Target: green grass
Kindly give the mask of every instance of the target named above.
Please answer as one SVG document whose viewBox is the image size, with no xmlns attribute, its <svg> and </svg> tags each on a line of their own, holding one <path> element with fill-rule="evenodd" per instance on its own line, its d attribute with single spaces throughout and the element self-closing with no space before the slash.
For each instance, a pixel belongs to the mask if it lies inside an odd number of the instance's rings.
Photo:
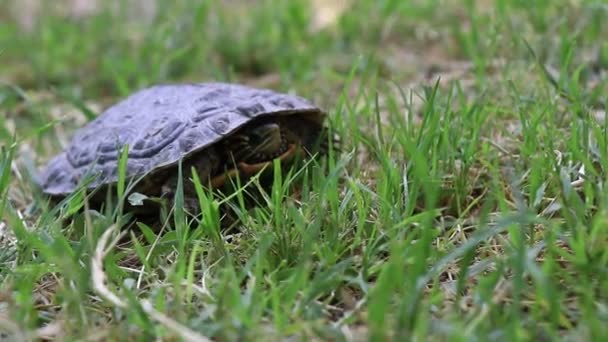
<svg viewBox="0 0 608 342">
<path fill-rule="evenodd" d="M 119 1 L 86 18 L 67 17 L 55 9 L 44 9 L 33 31 L 22 30 L 15 18 L 26 10 L 11 0 L 0 3 L 0 190 L 0 330 L 16 340 L 46 335 L 62 340 L 172 340 L 191 332 L 217 340 L 258 339 L 407 340 L 601 340 L 608 336 L 608 124 L 605 118 L 608 89 L 608 4 L 601 1 L 443 1 L 357 0 L 335 23 L 319 31 L 309 27 L 320 12 L 304 0 L 217 1 L 158 1 L 158 15 L 146 20 Z M 298 171 L 275 173 L 271 189 L 257 197 L 259 206 L 247 208 L 248 190 L 239 190 L 228 198 L 210 193 L 196 183 L 203 215 L 199 221 L 166 207 L 158 222 L 133 222 L 120 201 L 109 202 L 102 212 L 89 211 L 82 191 L 57 205 L 49 203 L 35 185 L 35 172 L 66 143 L 73 131 L 106 107 L 139 88 L 161 82 L 231 81 L 297 93 L 327 109 L 333 130 L 342 137 L 342 153 Z M 223 208 L 230 206 L 238 219 L 235 230 L 221 230 Z M 118 193 L 127 193 L 130 185 L 122 178 Z M 120 231 L 125 232 L 118 244 L 111 244 Z"/>
</svg>

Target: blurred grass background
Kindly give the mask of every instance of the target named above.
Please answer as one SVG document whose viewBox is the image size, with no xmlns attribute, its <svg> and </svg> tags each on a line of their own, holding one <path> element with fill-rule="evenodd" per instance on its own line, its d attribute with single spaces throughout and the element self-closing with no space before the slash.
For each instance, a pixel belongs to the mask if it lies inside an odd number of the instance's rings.
<svg viewBox="0 0 608 342">
<path fill-rule="evenodd" d="M 143 299 L 182 325 L 217 340 L 295 338 L 349 340 L 431 339 L 470 340 L 601 340 L 606 334 L 608 212 L 604 187 L 608 157 L 605 121 L 608 5 L 605 1 L 427 0 L 277 1 L 29 1 L 1 0 L 0 5 L 0 195 L 2 246 L 0 255 L 1 303 L 0 325 L 8 336 L 19 339 L 44 336 L 68 340 L 174 339 L 181 334 L 158 323 L 141 306 Z M 265 206 L 241 213 L 241 233 L 228 236 L 213 231 L 215 206 L 206 207 L 207 220 L 188 230 L 183 222 L 166 221 L 162 235 L 139 223 L 129 240 L 110 251 L 104 264 L 110 288 L 129 304 L 125 309 L 102 299 L 92 286 L 91 262 L 100 234 L 114 224 L 125 229 L 125 218 L 112 212 L 69 215 L 83 204 L 78 196 L 57 208 L 49 206 L 34 185 L 32 174 L 66 144 L 72 132 L 110 105 L 139 88 L 162 82 L 194 82 L 214 80 L 228 81 L 298 93 L 327 109 L 334 129 L 344 140 L 344 153 L 332 165 L 329 175 L 315 173 L 298 198 L 289 194 L 290 179 L 280 179 Z"/>
</svg>

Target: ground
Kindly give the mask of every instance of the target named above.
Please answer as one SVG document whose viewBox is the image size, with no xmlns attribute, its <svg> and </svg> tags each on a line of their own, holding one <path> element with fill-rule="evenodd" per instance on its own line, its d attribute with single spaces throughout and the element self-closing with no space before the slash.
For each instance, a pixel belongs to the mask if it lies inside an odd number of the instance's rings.
<svg viewBox="0 0 608 342">
<path fill-rule="evenodd" d="M 606 108 L 608 52 L 608 5 L 602 1 L 347 0 L 341 1 L 280 0 L 201 2 L 190 0 L 153 2 L 29 1 L 6 0 L 0 3 L 0 146 L 0 244 L 0 326 L 3 334 L 17 340 L 43 338 L 62 340 L 207 340 L 264 339 L 359 340 L 415 339 L 448 340 L 600 340 L 608 335 L 608 203 L 605 188 L 608 163 Z M 67 144 L 72 133 L 104 109 L 137 89 L 160 82 L 229 81 L 295 93 L 326 109 L 332 130 L 342 138 L 342 153 L 326 158 L 327 167 L 309 166 L 304 177 L 278 176 L 258 207 L 242 206 L 243 190 L 237 198 L 204 197 L 202 221 L 179 215 L 161 217 L 160 227 L 132 220 L 119 204 L 109 203 L 103 211 L 88 210 L 80 193 L 57 205 L 49 202 L 36 186 L 36 175 L 45 162 Z M 236 210 L 239 230 L 221 230 L 219 207 L 230 205 Z"/>
</svg>

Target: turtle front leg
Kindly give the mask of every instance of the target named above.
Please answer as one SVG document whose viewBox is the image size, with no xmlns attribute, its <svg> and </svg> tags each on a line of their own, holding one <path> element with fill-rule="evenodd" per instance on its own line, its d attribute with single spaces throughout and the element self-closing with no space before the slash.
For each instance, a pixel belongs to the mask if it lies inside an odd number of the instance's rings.
<svg viewBox="0 0 608 342">
<path fill-rule="evenodd" d="M 195 186 L 192 180 L 191 173 L 193 167 L 196 171 L 199 179 L 203 186 L 207 186 L 212 176 L 219 168 L 219 160 L 214 153 L 209 153 L 205 152 L 199 156 L 195 156 L 191 161 L 184 163 L 182 167 L 183 201 L 183 208 L 174 208 L 177 210 L 182 209 L 193 215 L 198 215 L 201 210 Z M 178 190 L 178 176 L 177 171 L 167 179 L 161 187 L 162 197 L 167 198 L 174 203 L 176 191 Z"/>
<path fill-rule="evenodd" d="M 194 215 L 200 214 L 200 207 L 194 185 L 190 179 L 190 177 L 183 177 L 183 208 L 176 207 L 175 209 L 178 210 L 182 209 Z M 171 203 L 175 204 L 175 196 L 177 192 L 178 188 L 178 179 L 177 175 L 169 177 L 162 186 L 162 190 L 161 197 L 168 199 Z"/>
</svg>

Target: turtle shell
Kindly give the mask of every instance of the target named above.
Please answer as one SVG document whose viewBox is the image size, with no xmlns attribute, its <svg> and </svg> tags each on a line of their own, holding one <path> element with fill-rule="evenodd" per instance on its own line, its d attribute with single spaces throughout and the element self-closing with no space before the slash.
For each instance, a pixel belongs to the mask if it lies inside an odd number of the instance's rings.
<svg viewBox="0 0 608 342">
<path fill-rule="evenodd" d="M 257 89 L 241 85 L 221 83 L 201 83 L 197 84 L 172 84 L 158 85 L 138 91 L 120 102 L 108 108 L 95 119 L 77 131 L 64 151 L 51 159 L 41 175 L 41 185 L 44 192 L 51 195 L 64 195 L 73 192 L 87 175 L 92 176 L 87 186 L 93 188 L 116 182 L 118 178 L 117 163 L 124 146 L 128 144 L 127 176 L 134 177 L 176 165 L 179 160 L 200 152 L 224 138 L 251 121 L 273 115 L 287 116 L 292 115 L 310 116 L 320 123 L 324 117 L 324 112 L 303 98 L 266 89 Z"/>
</svg>

